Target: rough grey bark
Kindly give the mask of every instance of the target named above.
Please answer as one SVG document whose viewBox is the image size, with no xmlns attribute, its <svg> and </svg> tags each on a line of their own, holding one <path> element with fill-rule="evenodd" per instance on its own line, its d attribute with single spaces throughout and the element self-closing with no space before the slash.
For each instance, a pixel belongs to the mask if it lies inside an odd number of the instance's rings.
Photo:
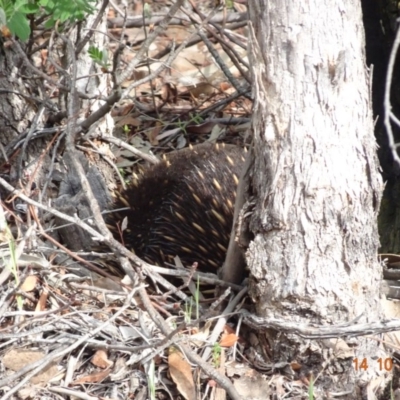
<svg viewBox="0 0 400 400">
<path fill-rule="evenodd" d="M 0 62 L 0 67 L 2 72 L 0 75 L 0 129 L 1 131 L 0 142 L 4 147 L 21 132 L 27 128 L 30 120 L 34 115 L 35 106 L 33 101 L 26 101 L 31 95 L 35 96 L 37 93 L 30 93 L 23 81 L 22 74 L 27 72 L 23 66 L 21 57 L 16 53 L 12 47 L 3 48 L 4 43 L 0 43 L 0 48 L 1 53 Z M 3 152 L 0 157 L 3 157 Z"/>
<path fill-rule="evenodd" d="M 382 183 L 378 172 L 369 88 L 369 75 L 365 65 L 364 48 L 365 44 L 360 2 L 356 0 L 337 2 L 311 0 L 307 2 L 287 1 L 249 0 L 249 13 L 252 24 L 250 31 L 250 51 L 253 80 L 254 107 L 252 131 L 254 163 L 250 172 L 250 193 L 256 200 L 254 212 L 250 218 L 250 228 L 254 235 L 245 256 L 250 272 L 250 293 L 256 304 L 258 316 L 323 325 L 349 322 L 359 317 L 364 323 L 380 318 L 379 293 L 381 269 L 377 261 L 378 237 L 376 220 L 382 189 Z M 378 363 L 370 363 L 365 373 L 355 373 L 351 358 L 380 357 L 376 340 L 357 338 L 356 347 L 347 360 L 340 360 L 341 370 L 335 369 L 327 356 L 327 342 L 309 342 L 294 336 L 271 331 L 267 335 L 271 348 L 273 362 L 296 360 L 319 374 L 324 362 L 328 364 L 319 383 L 319 390 L 348 390 L 355 382 L 359 386 L 370 385 L 378 374 Z M 358 398 L 356 386 L 349 398 Z"/>
<path fill-rule="evenodd" d="M 34 171 L 39 159 L 39 154 L 41 150 L 42 143 L 39 138 L 40 145 L 36 143 L 30 146 L 30 151 L 28 152 L 21 142 L 17 145 L 14 144 L 18 137 L 21 138 L 22 133 L 26 132 L 25 137 L 33 134 L 33 130 L 28 130 L 37 113 L 40 105 L 40 87 L 35 90 L 30 87 L 32 76 L 31 72 L 24 64 L 21 56 L 9 42 L 5 45 L 4 41 L 0 41 L 0 151 L 0 164 L 3 165 L 9 163 L 12 165 L 10 173 L 10 179 L 13 183 L 22 178 L 22 164 L 29 163 Z M 9 149 L 14 149 L 14 155 Z M 26 179 L 28 174 L 24 174 Z"/>
</svg>

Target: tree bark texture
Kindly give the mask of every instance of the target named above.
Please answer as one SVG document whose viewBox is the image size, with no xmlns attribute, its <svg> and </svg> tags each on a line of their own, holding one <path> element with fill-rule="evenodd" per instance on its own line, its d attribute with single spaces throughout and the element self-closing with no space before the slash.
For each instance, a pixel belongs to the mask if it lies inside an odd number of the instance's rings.
<svg viewBox="0 0 400 400">
<path fill-rule="evenodd" d="M 379 306 L 381 270 L 377 260 L 378 238 L 376 220 L 383 186 L 378 170 L 373 126 L 368 72 L 365 65 L 364 47 L 365 43 L 360 1 L 346 0 L 338 2 L 312 0 L 308 2 L 259 0 L 249 0 L 250 26 L 250 53 L 253 78 L 254 109 L 253 116 L 253 168 L 251 172 L 250 191 L 255 200 L 254 212 L 250 219 L 250 229 L 255 234 L 246 254 L 247 264 L 250 270 L 250 293 L 255 302 L 258 315 L 265 317 L 272 316 L 286 320 L 324 325 L 349 322 L 358 317 L 364 322 L 376 320 L 381 315 Z M 277 332 L 270 332 L 273 359 L 300 360 L 313 364 L 306 354 L 319 354 L 322 364 L 324 343 L 311 346 L 293 335 L 285 338 L 291 345 L 284 344 L 283 335 L 277 342 Z M 375 340 L 358 339 L 354 357 L 371 359 L 379 354 Z M 345 373 L 346 378 L 339 383 L 343 386 L 359 378 L 369 383 L 376 371 L 372 366 L 363 376 Z"/>
<path fill-rule="evenodd" d="M 30 137 L 34 135 L 34 129 L 30 128 L 32 121 L 38 113 L 38 109 L 40 105 L 39 94 L 41 90 L 30 83 L 33 79 L 31 72 L 25 65 L 21 56 L 9 43 L 5 45 L 4 41 L 0 41 L 0 145 L 1 149 L 0 154 L 0 164 L 3 166 L 10 164 L 10 180 L 14 185 L 19 179 L 29 177 L 32 172 L 37 166 L 43 140 L 39 139 L 39 146 L 36 142 L 31 146 L 23 145 L 22 136 L 23 136 L 29 144 Z M 28 164 L 33 167 L 28 171 L 23 169 Z M 42 178 L 40 172 L 38 177 Z M 27 135 L 22 135 L 25 131 Z"/>
<path fill-rule="evenodd" d="M 26 83 L 23 80 L 23 74 L 31 75 L 26 71 L 21 58 L 12 48 L 5 48 L 3 42 L 0 42 L 0 67 L 2 72 L 0 76 L 0 132 L 1 130 L 0 141 L 1 145 L 5 147 L 23 131 L 29 126 L 30 119 L 34 117 L 37 104 L 29 98 L 32 96 L 37 96 L 37 93 L 30 93 Z M 3 160 L 3 152 L 0 156 Z"/>
</svg>

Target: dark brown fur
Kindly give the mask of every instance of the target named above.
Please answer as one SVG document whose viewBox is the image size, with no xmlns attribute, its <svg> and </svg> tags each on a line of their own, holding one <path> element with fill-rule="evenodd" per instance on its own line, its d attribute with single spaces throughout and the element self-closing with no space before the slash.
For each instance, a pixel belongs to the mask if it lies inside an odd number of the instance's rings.
<svg viewBox="0 0 400 400">
<path fill-rule="evenodd" d="M 123 235 L 124 244 L 135 251 L 138 256 L 150 263 L 161 265 L 165 262 L 173 262 L 173 257 L 178 255 L 184 264 L 191 266 L 195 261 L 199 263 L 199 271 L 214 271 L 223 263 L 228 245 L 232 222 L 237 185 L 244 159 L 244 150 L 234 145 L 221 145 L 204 144 L 169 154 L 166 160 L 146 170 L 139 180 L 122 194 L 115 204 L 115 209 L 129 206 L 129 209 L 112 214 L 108 221 L 109 225 L 121 224 L 123 219 L 127 217 L 127 227 Z"/>
</svg>

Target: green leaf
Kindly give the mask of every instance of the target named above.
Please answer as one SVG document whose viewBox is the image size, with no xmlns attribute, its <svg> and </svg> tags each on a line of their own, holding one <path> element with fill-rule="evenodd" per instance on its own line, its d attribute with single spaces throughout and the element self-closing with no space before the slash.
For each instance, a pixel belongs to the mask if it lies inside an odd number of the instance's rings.
<svg viewBox="0 0 400 400">
<path fill-rule="evenodd" d="M 26 4 L 22 6 L 19 11 L 26 14 L 33 14 L 37 13 L 40 9 L 40 7 L 36 4 Z"/>
<path fill-rule="evenodd" d="M 7 25 L 11 32 L 14 34 L 23 41 L 25 41 L 29 38 L 30 34 L 30 27 L 28 23 L 28 21 L 25 15 L 25 14 L 19 12 L 15 12 L 11 17 L 9 20 Z"/>
<path fill-rule="evenodd" d="M 103 50 L 101 55 L 101 63 L 104 65 L 106 65 L 108 61 L 108 54 L 107 50 Z"/>
<path fill-rule="evenodd" d="M 25 0 L 16 0 L 14 4 L 14 10 L 16 11 L 20 11 L 20 8 L 26 5 L 27 5 L 27 1 Z"/>
<path fill-rule="evenodd" d="M 1 1 L 0 2 L 0 6 L 4 11 L 6 15 L 7 18 L 10 18 L 14 10 L 14 7 L 11 1 L 12 0 L 3 0 Z"/>
<path fill-rule="evenodd" d="M 0 27 L 5 26 L 7 21 L 6 16 L 6 14 L 3 8 L 0 8 Z"/>
<path fill-rule="evenodd" d="M 150 5 L 147 3 L 144 4 L 143 12 L 145 17 L 147 18 L 151 18 L 152 14 L 152 11 Z"/>
<path fill-rule="evenodd" d="M 54 1 L 50 0 L 40 0 L 40 5 L 44 7 L 53 7 L 55 6 Z"/>
<path fill-rule="evenodd" d="M 59 17 L 60 21 L 63 22 L 67 21 L 71 16 L 71 13 L 67 11 L 65 11 L 61 13 Z"/>
<path fill-rule="evenodd" d="M 46 20 L 45 27 L 46 29 L 51 28 L 55 25 L 56 20 L 52 17 L 47 21 Z"/>
</svg>

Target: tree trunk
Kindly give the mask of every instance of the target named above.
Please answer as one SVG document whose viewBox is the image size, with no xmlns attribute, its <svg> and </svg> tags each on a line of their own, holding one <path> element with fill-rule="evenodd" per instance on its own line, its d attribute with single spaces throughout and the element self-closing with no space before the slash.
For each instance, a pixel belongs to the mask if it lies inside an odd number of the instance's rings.
<svg viewBox="0 0 400 400">
<path fill-rule="evenodd" d="M 34 90 L 30 90 L 30 84 L 33 79 L 31 72 L 24 64 L 21 55 L 10 46 L 4 46 L 4 44 L 0 39 L 0 149 L 0 164 L 3 168 L 1 172 L 3 173 L 7 165 L 11 165 L 10 172 L 10 180 L 14 185 L 19 179 L 28 177 L 30 173 L 23 174 L 25 165 L 25 162 L 33 165 L 32 170 L 36 169 L 38 155 L 41 150 L 41 146 L 36 144 L 28 146 L 21 145 L 22 138 L 28 137 L 27 142 L 29 142 L 29 138 L 33 133 L 33 129 L 29 130 L 30 125 L 35 118 L 39 104 L 37 103 L 38 93 Z"/>
<path fill-rule="evenodd" d="M 254 236 L 245 255 L 250 272 L 250 294 L 255 302 L 258 315 L 303 324 L 329 325 L 350 322 L 359 317 L 359 322 L 376 321 L 380 316 L 380 290 L 381 268 L 377 260 L 378 238 L 376 221 L 382 189 L 375 150 L 368 71 L 365 66 L 365 43 L 360 1 L 346 0 L 341 2 L 249 0 L 251 60 L 254 93 L 252 165 L 250 171 L 250 195 L 256 199 L 254 211 L 248 223 Z M 325 362 L 329 363 L 316 384 L 316 391 L 345 391 L 357 383 L 349 399 L 359 398 L 357 387 L 365 387 L 378 375 L 378 363 L 370 359 L 380 357 L 376 339 L 359 338 L 351 343 L 354 349 L 346 359 L 334 359 L 342 365 L 337 369 L 327 357 L 327 341 L 309 342 L 297 336 L 271 330 L 266 334 L 271 347 L 272 361 L 300 362 L 300 371 L 311 370 L 317 376 Z M 369 362 L 366 371 L 354 373 L 353 357 L 361 361 L 365 357 Z"/>
</svg>

